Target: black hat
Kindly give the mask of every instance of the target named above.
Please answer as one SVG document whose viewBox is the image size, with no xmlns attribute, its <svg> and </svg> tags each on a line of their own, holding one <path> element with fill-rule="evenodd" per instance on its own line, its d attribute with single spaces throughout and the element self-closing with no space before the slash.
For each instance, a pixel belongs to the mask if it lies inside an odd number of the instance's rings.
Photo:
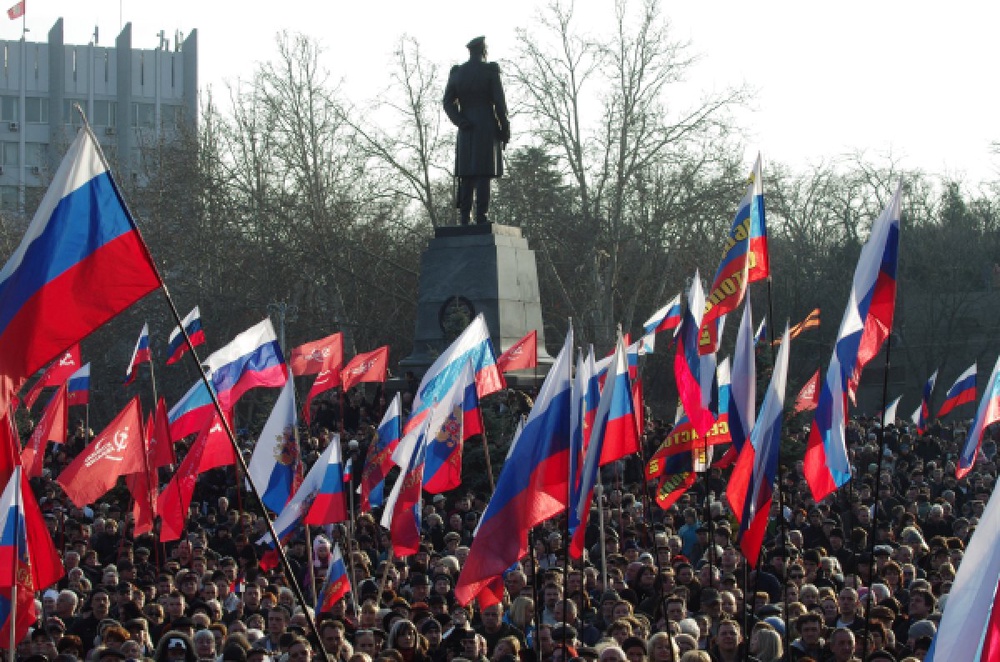
<svg viewBox="0 0 1000 662">
<path fill-rule="evenodd" d="M 409 584 L 412 586 L 429 586 L 431 583 L 429 579 L 426 574 L 422 573 L 415 573 L 411 576 Z"/>
<path fill-rule="evenodd" d="M 485 36 L 481 36 L 474 38 L 467 43 L 466 46 L 470 51 L 475 51 L 482 52 L 486 50 L 486 40 Z"/>
</svg>

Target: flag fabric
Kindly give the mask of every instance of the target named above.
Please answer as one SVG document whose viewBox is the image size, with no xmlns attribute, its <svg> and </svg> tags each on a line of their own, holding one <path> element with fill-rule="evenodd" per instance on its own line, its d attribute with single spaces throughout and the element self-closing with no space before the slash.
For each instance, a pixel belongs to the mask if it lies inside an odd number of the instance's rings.
<svg viewBox="0 0 1000 662">
<path fill-rule="evenodd" d="M 820 308 L 815 308 L 800 322 L 791 328 L 790 333 L 790 339 L 795 339 L 805 331 L 819 327 L 821 320 L 820 316 L 821 312 Z"/>
<path fill-rule="evenodd" d="M 730 390 L 730 401 L 728 409 L 728 423 L 732 445 L 735 455 L 740 453 L 755 424 L 756 392 L 756 369 L 752 320 L 752 308 L 749 297 L 745 302 L 734 351 Z"/>
<path fill-rule="evenodd" d="M 236 463 L 234 448 L 220 420 L 216 414 L 206 423 L 168 484 L 157 498 L 156 509 L 161 518 L 160 540 L 167 542 L 178 539 L 182 536 L 185 523 L 198 475 L 211 469 Z"/>
<path fill-rule="evenodd" d="M 571 505 L 570 516 L 571 541 L 569 551 L 571 558 L 581 558 L 584 545 L 584 537 L 593 497 L 593 490 L 598 478 L 599 467 L 638 451 L 639 436 L 636 426 L 624 341 L 619 337 L 616 344 L 615 355 L 601 394 L 589 443 L 586 450 L 580 478 L 577 501 Z"/>
<path fill-rule="evenodd" d="M 182 325 L 174 328 L 171 332 L 168 339 L 168 358 L 165 365 L 170 365 L 178 362 L 189 349 L 182 330 L 186 331 L 192 346 L 196 347 L 205 343 L 205 337 L 200 316 L 199 306 L 195 306 L 182 321 Z"/>
<path fill-rule="evenodd" d="M 343 483 L 349 483 L 353 480 L 354 462 L 354 457 L 349 458 L 344 467 Z"/>
<path fill-rule="evenodd" d="M 559 513 L 567 507 L 569 466 L 571 399 L 571 372 L 573 357 L 573 333 L 570 327 L 563 347 L 548 373 L 515 447 L 505 463 L 498 479 L 496 489 L 482 517 L 455 590 L 456 599 L 464 606 L 478 596 L 480 608 L 495 604 L 503 598 L 502 573 L 528 552 L 528 531 L 541 522 Z"/>
<path fill-rule="evenodd" d="M 356 355 L 342 368 L 341 375 L 342 387 L 345 392 L 359 383 L 366 382 L 384 382 L 387 376 L 389 353 L 389 346 L 383 346 L 373 351 Z"/>
<path fill-rule="evenodd" d="M 846 404 L 843 399 L 855 393 L 864 366 L 875 356 L 890 333 L 894 315 L 901 208 L 901 188 L 897 187 L 890 203 L 874 223 L 869 239 L 863 247 L 853 278 L 852 287 L 810 430 L 804 462 L 804 472 L 815 500 L 820 500 L 847 482 L 852 477 L 846 446 Z"/>
<path fill-rule="evenodd" d="M 886 408 L 882 418 L 882 424 L 883 428 L 891 424 L 895 425 L 897 418 L 897 410 L 902 396 L 900 395 L 891 402 Z"/>
<path fill-rule="evenodd" d="M 274 512 L 280 512 L 288 501 L 302 472 L 302 461 L 300 456 L 295 405 L 294 380 L 289 379 L 283 388 L 259 436 L 248 466 L 248 478 L 253 482 L 265 506 Z"/>
<path fill-rule="evenodd" d="M 74 504 L 81 507 L 94 502 L 114 487 L 118 478 L 144 469 L 143 426 L 138 395 L 136 395 L 115 418 L 58 477 L 57 481 Z"/>
<path fill-rule="evenodd" d="M 230 410 L 244 393 L 255 387 L 283 387 L 288 378 L 280 346 L 270 319 L 266 319 L 240 334 L 227 345 L 209 356 L 204 363 L 223 410 Z"/>
<path fill-rule="evenodd" d="M 49 366 L 24 397 L 24 404 L 27 409 L 32 409 L 43 389 L 58 387 L 64 383 L 80 369 L 81 363 L 79 343 L 62 354 L 60 358 Z"/>
<path fill-rule="evenodd" d="M 343 363 L 343 335 L 340 331 L 324 338 L 300 345 L 291 351 L 289 359 L 289 366 L 293 375 L 298 376 L 317 374 L 324 370 L 335 370 L 339 379 L 339 372 Z"/>
<path fill-rule="evenodd" d="M 50 401 L 45 411 L 33 430 L 30 438 L 21 453 L 21 463 L 28 478 L 38 477 L 42 476 L 46 449 L 50 441 L 59 444 L 65 443 L 67 437 L 68 423 L 67 385 L 63 384 Z"/>
<path fill-rule="evenodd" d="M 320 394 L 335 388 L 341 385 L 341 366 L 337 364 L 334 368 L 321 370 L 316 376 L 306 397 L 302 408 L 303 418 L 307 424 L 311 422 L 311 407 L 313 399 Z"/>
<path fill-rule="evenodd" d="M 384 480 L 393 466 L 392 455 L 402 436 L 403 421 L 402 416 L 401 393 L 397 392 L 386 411 L 377 429 L 376 435 L 369 448 L 362 471 L 360 485 L 360 507 L 363 512 L 367 512 L 382 505 L 384 496 Z"/>
<path fill-rule="evenodd" d="M 469 325 L 435 361 L 425 373 L 415 394 L 411 409 L 411 416 L 406 425 L 407 432 L 417 427 L 425 416 L 429 407 L 441 399 L 451 387 L 466 361 L 471 361 L 475 369 L 478 396 L 482 398 L 505 387 L 505 383 L 502 373 L 497 366 L 494 350 L 484 316 L 480 313 Z"/>
<path fill-rule="evenodd" d="M 704 436 L 714 423 L 714 417 L 708 407 L 703 403 L 702 384 L 702 363 L 699 351 L 699 330 L 701 323 L 701 313 L 705 306 L 699 275 L 696 270 L 688 296 L 688 304 L 685 310 L 678 335 L 674 365 L 674 374 L 680 399 L 690 420 L 700 435 Z"/>
<path fill-rule="evenodd" d="M 171 438 L 178 441 L 189 435 L 199 433 L 216 413 L 209 388 L 204 381 L 198 380 L 168 412 L 169 430 Z"/>
<path fill-rule="evenodd" d="M 408 462 L 397 477 L 386 503 L 380 525 L 389 530 L 392 543 L 392 554 L 397 557 L 405 557 L 417 553 L 420 548 L 422 523 L 422 511 L 421 496 L 426 460 L 426 454 L 432 427 L 437 417 L 435 413 L 443 407 L 435 405 L 429 411 L 419 429 L 419 434 Z"/>
<path fill-rule="evenodd" d="M 38 616 L 35 603 L 35 585 L 32 579 L 30 550 L 26 532 L 22 471 L 16 466 L 0 498 L 0 562 L 4 570 L 0 573 L 0 632 L 10 642 L 12 628 L 15 642 L 20 642 L 27 634 L 29 627 L 34 624 Z M 16 613 L 13 623 L 11 616 L 16 604 Z"/>
<path fill-rule="evenodd" d="M 986 387 L 964 445 L 960 454 L 956 469 L 956 475 L 959 480 L 965 477 L 971 470 L 976 460 L 985 430 L 991 425 L 1000 420 L 1000 357 L 998 359 Z"/>
<path fill-rule="evenodd" d="M 593 347 L 591 344 L 586 354 L 581 350 L 578 355 L 574 377 L 571 401 L 571 416 L 569 462 L 570 491 L 568 501 L 570 505 L 569 514 L 570 538 L 574 537 L 576 529 L 580 526 L 580 520 L 577 515 L 576 506 L 580 501 L 583 484 L 581 477 L 585 457 L 584 451 L 588 446 L 600 399 L 600 386 L 595 364 Z M 509 453 L 513 452 L 513 443 Z M 523 420 L 521 426 L 523 430 Z"/>
<path fill-rule="evenodd" d="M 124 382 L 126 385 L 130 384 L 134 381 L 137 367 L 144 363 L 150 363 L 151 357 L 149 338 L 148 323 L 145 323 L 142 328 L 127 369 Z"/>
<path fill-rule="evenodd" d="M 977 376 L 977 364 L 975 362 L 961 374 L 947 391 L 944 402 L 939 410 L 937 415 L 939 419 L 951 412 L 955 407 L 975 401 L 976 396 Z"/>
<path fill-rule="evenodd" d="M 518 341 L 496 359 L 497 368 L 503 373 L 534 368 L 537 366 L 537 331 L 533 330 Z"/>
<path fill-rule="evenodd" d="M 0 403 L 5 408 L 10 398 L 32 374 L 125 309 L 162 284 L 147 249 L 105 165 L 95 136 L 84 126 L 70 146 L 19 245 L 0 272 Z"/>
<path fill-rule="evenodd" d="M 10 20 L 15 20 L 24 16 L 26 8 L 26 0 L 20 0 L 20 1 L 8 9 L 7 13 Z"/>
<path fill-rule="evenodd" d="M 764 338 L 767 331 L 766 323 L 766 319 L 761 319 L 753 338 L 753 342 L 755 347 L 759 345 L 762 339 Z"/>
<path fill-rule="evenodd" d="M 482 416 L 476 391 L 475 375 L 471 363 L 467 361 L 457 380 L 441 401 L 436 404 L 429 425 L 423 477 L 423 489 L 432 494 L 437 494 L 458 488 L 461 484 L 462 457 L 464 441 L 483 432 Z"/>
<path fill-rule="evenodd" d="M 89 395 L 91 368 L 91 365 L 89 362 L 68 377 L 67 400 L 68 406 L 85 405 L 89 404 Z"/>
<path fill-rule="evenodd" d="M 155 470 L 160 467 L 177 464 L 173 446 L 173 442 L 170 432 L 169 417 L 164 400 L 161 396 L 157 403 L 152 427 L 147 427 L 146 439 L 147 443 L 147 451 L 149 458 L 148 464 L 155 477 Z"/>
<path fill-rule="evenodd" d="M 350 581 L 339 544 L 335 544 L 331 553 L 328 571 L 322 588 L 319 594 L 315 608 L 315 614 L 319 614 L 331 611 L 336 603 L 347 595 L 351 590 Z"/>
<path fill-rule="evenodd" d="M 793 413 L 798 413 L 815 410 L 818 404 L 818 400 L 820 388 L 820 372 L 818 368 L 816 371 L 801 389 L 796 398 L 793 408 Z"/>
<path fill-rule="evenodd" d="M 284 506 L 272 524 L 279 540 L 283 541 L 302 523 L 321 525 L 345 521 L 349 516 L 345 503 L 342 458 L 339 434 L 333 434 L 329 444 L 312 467 L 290 500 Z M 267 533 L 259 542 L 274 546 L 273 539 Z"/>
<path fill-rule="evenodd" d="M 923 435 L 926 431 L 930 416 L 930 411 L 931 399 L 936 381 L 938 372 L 936 369 L 924 386 L 920 405 L 911 418 L 919 435 Z"/>
<path fill-rule="evenodd" d="M 782 417 L 786 387 L 790 338 L 790 332 L 786 324 L 784 337 L 776 359 L 771 381 L 761 406 L 760 414 L 751 434 L 750 443 L 745 445 L 736 463 L 727 487 L 726 496 L 735 517 L 739 522 L 738 543 L 750 567 L 756 568 L 770 513 L 781 445 Z"/>
<path fill-rule="evenodd" d="M 1000 490 L 994 490 L 965 549 L 965 554 L 954 580 L 932 647 L 925 657 L 925 662 L 948 662 L 962 660 L 995 660 L 995 656 L 980 656 L 980 649 L 990 621 L 996 608 L 998 578 L 1000 578 L 1000 554 L 995 553 L 1000 546 Z"/>
<path fill-rule="evenodd" d="M 657 311 L 646 320 L 643 324 L 644 333 L 647 335 L 670 331 L 676 331 L 681 322 L 682 314 L 681 296 L 678 294 L 665 306 Z"/>
<path fill-rule="evenodd" d="M 151 442 L 156 424 L 156 412 L 152 412 L 147 418 L 144 439 L 146 460 L 143 470 L 126 476 L 126 485 L 133 499 L 133 536 L 138 536 L 148 532 L 152 532 L 156 513 L 156 492 L 158 488 L 158 472 L 153 463 Z"/>
<path fill-rule="evenodd" d="M 702 446 L 688 451 L 669 456 L 663 463 L 659 481 L 654 496 L 658 506 L 665 510 L 670 508 L 695 483 L 697 475 L 694 469 L 694 459 L 696 455 L 705 453 Z"/>
<path fill-rule="evenodd" d="M 699 351 L 702 355 L 713 353 L 718 349 L 719 335 L 712 322 L 737 309 L 745 297 L 747 284 L 766 278 L 769 274 L 767 239 L 760 157 L 759 154 L 751 174 L 748 188 L 739 205 L 725 243 L 722 259 L 704 303 L 704 315 L 700 318 Z"/>
</svg>

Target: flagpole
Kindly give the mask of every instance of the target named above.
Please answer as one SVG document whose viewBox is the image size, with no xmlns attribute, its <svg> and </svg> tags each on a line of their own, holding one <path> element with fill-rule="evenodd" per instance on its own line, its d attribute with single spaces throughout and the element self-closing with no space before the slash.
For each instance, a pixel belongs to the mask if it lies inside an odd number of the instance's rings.
<svg viewBox="0 0 1000 662">
<path fill-rule="evenodd" d="M 233 448 L 237 467 L 242 471 L 243 475 L 249 475 L 248 469 L 229 419 L 225 415 L 217 394 L 207 374 L 202 365 L 195 346 L 187 330 L 183 324 L 183 319 L 165 281 L 142 236 L 136 222 L 135 231 L 141 240 L 140 246 L 152 266 L 161 285 L 161 290 L 175 323 L 179 327 L 202 382 L 206 387 L 222 426 Z M 312 631 L 319 632 L 315 621 L 296 578 L 270 518 L 265 516 L 264 520 L 286 575 Z M 132 213 L 116 180 L 97 139 L 78 103 L 74 105 L 83 118 L 82 130 L 87 132 L 103 165 L 107 170 L 109 180 L 124 209 L 133 223 L 135 217 Z M 252 493 L 263 513 L 268 512 L 254 481 L 248 481 Z M 323 659 L 328 655 L 321 638 L 316 640 Z M 240 475 L 237 471 L 237 482 Z"/>
<path fill-rule="evenodd" d="M 495 484 L 489 448 L 486 434 L 485 425 L 481 435 L 483 447 L 485 462 L 489 484 L 490 484 L 491 492 L 495 492 Z"/>
<path fill-rule="evenodd" d="M 356 623 L 359 619 L 358 596 L 355 592 L 355 587 L 357 587 L 355 568 L 353 562 L 353 549 L 352 542 L 356 532 L 354 513 L 355 504 L 354 499 L 353 474 L 347 485 L 349 495 L 349 509 L 348 524 L 349 534 L 346 541 L 348 554 L 348 560 L 349 564 L 348 568 L 351 585 L 351 600 Z M 352 475 L 355 470 L 353 466 L 353 457 L 348 459 L 352 462 Z"/>
<path fill-rule="evenodd" d="M 159 540 L 159 533 L 156 529 L 155 496 L 158 492 L 158 470 L 151 475 L 149 463 L 149 439 L 145 438 L 144 445 L 146 451 L 143 455 L 144 468 L 146 475 L 147 497 L 153 522 L 154 532 Z M 155 432 L 156 417 L 158 410 L 158 401 L 154 365 L 155 356 L 151 342 L 149 348 L 150 355 L 149 362 L 151 388 L 153 396 L 153 432 Z M 172 440 L 168 438 L 165 442 L 172 445 Z M 177 494 L 180 495 L 180 489 Z"/>
<path fill-rule="evenodd" d="M 12 565 L 11 598 L 11 609 L 9 623 L 9 648 L 10 662 L 16 662 L 17 658 L 16 647 L 16 626 L 17 622 L 18 584 L 17 580 L 18 568 L 21 556 L 20 521 L 20 514 L 23 510 L 23 506 L 18 502 L 22 501 L 20 478 L 20 470 L 16 469 L 12 477 L 17 477 L 19 483 L 16 487 L 15 502 L 19 507 L 14 509 L 18 512 L 14 517 L 14 530 L 15 552 L 14 561 Z"/>
</svg>

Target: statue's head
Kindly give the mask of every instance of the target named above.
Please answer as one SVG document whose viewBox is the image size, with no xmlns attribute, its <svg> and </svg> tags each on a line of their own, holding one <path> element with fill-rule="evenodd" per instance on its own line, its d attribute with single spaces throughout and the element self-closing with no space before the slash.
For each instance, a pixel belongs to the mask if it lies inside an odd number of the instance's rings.
<svg viewBox="0 0 1000 662">
<path fill-rule="evenodd" d="M 487 51 L 486 40 L 485 36 L 480 36 L 473 39 L 469 42 L 466 45 L 470 52 L 471 57 L 481 56 L 485 58 Z"/>
</svg>

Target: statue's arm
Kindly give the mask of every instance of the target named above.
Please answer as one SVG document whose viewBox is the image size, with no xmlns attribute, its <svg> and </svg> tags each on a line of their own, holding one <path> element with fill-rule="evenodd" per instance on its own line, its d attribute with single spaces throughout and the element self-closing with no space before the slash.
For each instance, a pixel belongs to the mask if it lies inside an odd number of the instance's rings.
<svg viewBox="0 0 1000 662">
<path fill-rule="evenodd" d="M 461 110 L 457 92 L 457 87 L 455 83 L 455 75 L 457 70 L 457 66 L 452 68 L 445 90 L 443 101 L 443 108 L 450 121 L 457 127 L 462 129 L 471 127 L 471 122 L 463 116 Z"/>
<path fill-rule="evenodd" d="M 506 145 L 510 140 L 511 135 L 506 100 L 500 72 L 499 65 L 495 63 L 491 63 L 494 70 L 492 89 L 494 108 L 500 130 L 501 141 Z"/>
</svg>

